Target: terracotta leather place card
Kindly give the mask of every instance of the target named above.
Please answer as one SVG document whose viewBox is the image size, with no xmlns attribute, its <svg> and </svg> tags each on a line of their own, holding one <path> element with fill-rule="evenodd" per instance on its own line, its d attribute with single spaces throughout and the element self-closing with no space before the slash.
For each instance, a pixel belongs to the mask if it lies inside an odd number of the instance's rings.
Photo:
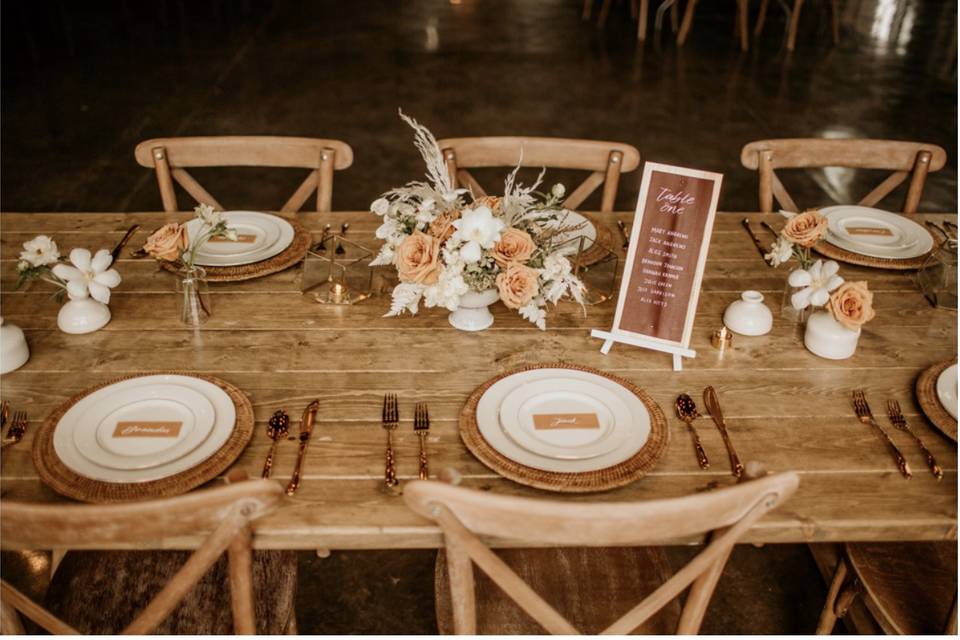
<svg viewBox="0 0 960 640">
<path fill-rule="evenodd" d="M 252 243 L 257 240 L 257 236 L 254 234 L 238 234 L 237 239 L 235 240 L 231 240 L 225 237 L 216 237 L 206 240 L 211 243 Z"/>
<path fill-rule="evenodd" d="M 890 237 L 894 235 L 890 229 L 882 227 L 845 227 L 846 232 L 852 235 L 865 235 L 886 236 Z"/>
<path fill-rule="evenodd" d="M 559 414 L 533 414 L 534 428 L 538 430 L 557 429 L 599 429 L 600 425 L 598 417 L 595 413 L 563 413 Z"/>
<path fill-rule="evenodd" d="M 176 421 L 120 421 L 117 424 L 113 433 L 113 438 L 136 437 L 170 437 L 174 438 L 179 436 L 182 426 L 182 422 Z"/>
</svg>

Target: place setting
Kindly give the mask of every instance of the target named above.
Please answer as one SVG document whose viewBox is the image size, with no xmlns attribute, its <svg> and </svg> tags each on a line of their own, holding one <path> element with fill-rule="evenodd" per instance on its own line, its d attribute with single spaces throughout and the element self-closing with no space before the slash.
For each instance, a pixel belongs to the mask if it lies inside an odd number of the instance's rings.
<svg viewBox="0 0 960 640">
<path fill-rule="evenodd" d="M 955 358 L 936 363 L 923 371 L 917 379 L 915 390 L 918 403 L 924 414 L 933 426 L 952 441 L 957 442 L 958 426 L 957 416 L 958 412 L 958 371 L 957 360 Z"/>
<path fill-rule="evenodd" d="M 818 209 L 828 222 L 827 234 L 813 249 L 819 253 L 829 258 L 856 265 L 889 269 L 908 270 L 920 268 L 935 246 L 935 239 L 925 227 L 906 216 L 870 207 L 850 205 L 838 205 Z"/>
</svg>

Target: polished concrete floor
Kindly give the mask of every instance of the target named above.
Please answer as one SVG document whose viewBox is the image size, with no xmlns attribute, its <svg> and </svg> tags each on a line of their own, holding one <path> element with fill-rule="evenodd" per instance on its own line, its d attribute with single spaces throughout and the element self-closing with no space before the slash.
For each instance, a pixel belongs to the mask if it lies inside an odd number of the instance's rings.
<svg viewBox="0 0 960 640">
<path fill-rule="evenodd" d="M 785 51 L 783 14 L 774 1 L 764 32 L 741 54 L 733 34 L 733 1 L 700 2 L 689 43 L 678 50 L 668 29 L 639 46 L 626 2 L 615 2 L 605 30 L 580 20 L 580 0 L 514 0 L 307 2 L 255 0 L 123 2 L 5 1 L 2 6 L 0 208 L 7 211 L 157 210 L 161 205 L 152 174 L 133 161 L 135 143 L 153 136 L 244 134 L 302 135 L 345 139 L 355 150 L 355 165 L 335 177 L 334 208 L 361 209 L 388 187 L 423 175 L 409 129 L 396 117 L 398 106 L 431 127 L 437 136 L 526 134 L 619 140 L 636 145 L 645 158 L 724 172 L 721 209 L 757 209 L 756 176 L 739 166 L 739 149 L 750 140 L 771 137 L 878 137 L 933 142 L 947 149 L 948 165 L 929 179 L 922 210 L 957 210 L 956 2 L 909 0 L 842 0 L 842 42 L 830 44 L 828 2 L 806 2 L 796 51 Z M 337 552 L 325 560 L 304 552 L 300 559 L 299 618 L 302 633 L 433 634 L 433 551 Z M 739 546 L 721 580 L 703 628 L 712 633 L 811 633 L 826 590 L 805 547 L 797 545 Z M 277 208 L 300 178 L 246 169 L 196 173 L 227 207 Z M 785 180 L 801 206 L 858 200 L 881 176 L 830 170 L 794 173 Z M 23 580 L 43 561 L 4 554 L 3 576 Z M 638 187 L 637 173 L 623 177 L 617 207 L 632 210 Z M 677 565 L 693 551 L 675 548 L 670 554 Z M 883 205 L 898 209 L 904 195 L 900 192 Z"/>
</svg>

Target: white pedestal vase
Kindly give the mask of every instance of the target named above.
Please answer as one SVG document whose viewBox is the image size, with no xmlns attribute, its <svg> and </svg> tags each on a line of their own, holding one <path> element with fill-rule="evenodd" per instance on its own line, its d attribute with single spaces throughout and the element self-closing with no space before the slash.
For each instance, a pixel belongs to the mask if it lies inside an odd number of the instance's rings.
<svg viewBox="0 0 960 640">
<path fill-rule="evenodd" d="M 811 353 L 827 359 L 841 360 L 851 357 L 855 352 L 861 331 L 848 329 L 835 320 L 832 313 L 821 311 L 812 314 L 807 321 L 804 339 L 805 346 Z"/>
<path fill-rule="evenodd" d="M 111 313 L 108 306 L 88 297 L 79 299 L 70 299 L 59 311 L 57 321 L 60 330 L 69 334 L 83 334 L 97 331 L 107 324 L 111 318 Z"/>
<path fill-rule="evenodd" d="M 489 328 L 494 322 L 494 317 L 487 307 L 499 300 L 499 294 L 497 289 L 492 288 L 481 292 L 471 291 L 461 297 L 460 305 L 457 310 L 450 313 L 448 317 L 449 324 L 462 331 L 479 331 Z"/>
</svg>

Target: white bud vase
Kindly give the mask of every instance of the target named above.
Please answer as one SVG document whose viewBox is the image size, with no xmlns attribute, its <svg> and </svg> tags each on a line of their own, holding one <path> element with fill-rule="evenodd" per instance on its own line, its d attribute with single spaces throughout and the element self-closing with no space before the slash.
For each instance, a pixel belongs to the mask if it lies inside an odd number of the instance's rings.
<svg viewBox="0 0 960 640">
<path fill-rule="evenodd" d="M 89 297 L 77 299 L 71 298 L 59 311 L 57 321 L 60 330 L 69 334 L 82 334 L 97 331 L 106 325 L 111 320 L 111 313 L 108 306 Z"/>
<path fill-rule="evenodd" d="M 860 329 L 854 330 L 849 329 L 840 324 L 829 312 L 821 311 L 811 315 L 807 321 L 804 338 L 805 347 L 812 353 L 823 358 L 837 360 L 849 358 L 855 353 L 861 332 Z"/>
<path fill-rule="evenodd" d="M 479 331 L 489 328 L 494 322 L 494 317 L 487 307 L 499 300 L 499 294 L 497 289 L 492 288 L 480 292 L 470 291 L 462 296 L 458 309 L 450 313 L 448 317 L 449 324 L 462 331 Z"/>
</svg>

